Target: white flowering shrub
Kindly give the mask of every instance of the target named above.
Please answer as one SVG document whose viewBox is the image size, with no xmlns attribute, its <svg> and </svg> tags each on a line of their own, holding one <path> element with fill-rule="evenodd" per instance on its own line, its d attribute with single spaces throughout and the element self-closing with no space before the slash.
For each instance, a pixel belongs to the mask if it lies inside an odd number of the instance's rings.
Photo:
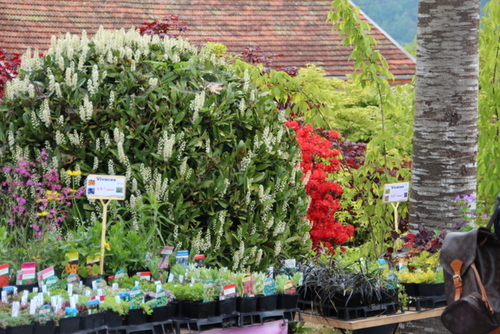
<svg viewBox="0 0 500 334">
<path fill-rule="evenodd" d="M 249 82 L 248 76 L 240 77 L 225 60 L 206 48 L 195 47 L 186 41 L 140 35 L 135 31 L 109 31 L 101 29 L 92 40 L 85 35 L 53 39 L 51 49 L 41 58 L 27 54 L 23 57 L 19 77 L 9 82 L 1 108 L 0 131 L 1 159 L 3 164 L 10 162 L 18 152 L 26 152 L 33 157 L 44 147 L 60 170 L 80 170 L 85 174 L 125 175 L 127 179 L 127 201 L 114 203 L 110 219 L 126 220 L 130 228 L 139 229 L 152 225 L 156 238 L 144 237 L 152 243 L 151 248 L 168 245 L 191 250 L 191 254 L 206 253 L 207 261 L 237 270 L 255 270 L 264 268 L 284 257 L 297 257 L 309 248 L 308 223 L 304 217 L 307 201 L 298 169 L 299 150 L 291 132 L 284 125 L 284 119 L 268 96 Z M 90 207 L 83 198 L 88 216 L 98 205 Z"/>
</svg>

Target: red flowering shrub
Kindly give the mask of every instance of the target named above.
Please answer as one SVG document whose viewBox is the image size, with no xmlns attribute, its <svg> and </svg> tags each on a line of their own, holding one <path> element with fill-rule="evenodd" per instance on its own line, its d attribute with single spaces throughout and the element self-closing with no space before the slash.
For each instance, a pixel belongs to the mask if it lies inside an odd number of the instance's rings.
<svg viewBox="0 0 500 334">
<path fill-rule="evenodd" d="M 330 181 L 332 174 L 340 169 L 340 162 L 338 158 L 340 152 L 336 149 L 332 149 L 332 144 L 330 140 L 337 140 L 341 137 L 337 132 L 333 131 L 325 132 L 315 131 L 311 125 L 300 126 L 298 122 L 289 120 L 285 124 L 295 130 L 299 146 L 302 152 L 302 161 L 300 166 L 306 180 L 305 189 L 311 200 L 307 213 L 307 217 L 312 223 L 310 234 L 313 246 L 318 250 L 322 246 L 332 251 L 335 246 L 345 242 L 354 235 L 354 227 L 351 225 L 343 225 L 335 220 L 335 213 L 340 207 L 339 199 L 342 193 L 342 188 L 334 182 Z"/>
<path fill-rule="evenodd" d="M 19 54 L 15 53 L 9 56 L 8 57 L 4 51 L 0 50 L 0 100 L 4 95 L 4 90 L 6 82 L 12 79 L 17 76 L 17 68 L 21 62 L 21 57 Z"/>
</svg>

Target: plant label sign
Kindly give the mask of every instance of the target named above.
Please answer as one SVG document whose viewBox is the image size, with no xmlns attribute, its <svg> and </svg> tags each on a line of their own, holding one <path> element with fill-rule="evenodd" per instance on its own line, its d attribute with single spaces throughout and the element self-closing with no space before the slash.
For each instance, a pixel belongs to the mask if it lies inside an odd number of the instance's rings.
<svg viewBox="0 0 500 334">
<path fill-rule="evenodd" d="M 125 200 L 126 176 L 106 175 L 92 175 L 88 175 L 86 183 L 86 194 L 87 198 L 92 199 L 102 199 L 121 200 Z"/>
<path fill-rule="evenodd" d="M 384 204 L 385 203 L 408 201 L 409 188 L 409 184 L 408 181 L 407 182 L 402 183 L 385 184 L 383 199 Z"/>
</svg>

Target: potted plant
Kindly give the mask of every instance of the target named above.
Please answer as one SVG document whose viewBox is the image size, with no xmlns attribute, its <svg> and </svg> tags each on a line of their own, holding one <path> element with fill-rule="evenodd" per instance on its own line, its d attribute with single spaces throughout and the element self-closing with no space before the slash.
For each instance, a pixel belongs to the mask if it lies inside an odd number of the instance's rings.
<svg viewBox="0 0 500 334">
<path fill-rule="evenodd" d="M 214 317 L 216 308 L 216 301 L 214 300 L 204 302 L 204 293 L 203 291 L 204 287 L 204 283 L 192 283 L 194 284 L 178 285 L 172 291 L 178 300 L 183 300 L 182 307 L 182 316 L 193 319 L 206 318 Z"/>
<path fill-rule="evenodd" d="M 230 271 L 226 268 L 219 268 L 219 276 L 215 283 L 219 285 L 221 291 L 219 300 L 217 304 L 217 315 L 230 315 L 236 313 L 237 305 L 235 275 Z"/>
<path fill-rule="evenodd" d="M 270 293 L 265 291 L 265 285 L 267 277 L 265 273 L 261 272 L 254 272 L 253 275 L 255 281 L 254 286 L 254 292 L 257 299 L 257 311 L 261 312 L 275 310 L 277 303 L 277 295 L 273 292 Z"/>
<path fill-rule="evenodd" d="M 251 286 L 253 283 L 253 277 L 246 275 L 242 273 L 235 273 L 234 276 L 235 286 L 237 295 L 236 306 L 237 311 L 244 314 L 247 313 L 252 313 L 256 311 L 257 305 L 257 298 L 254 297 L 253 287 L 248 288 L 247 286 Z"/>
<path fill-rule="evenodd" d="M 310 289 L 313 297 L 313 306 L 318 308 L 318 312 L 328 316 L 348 317 L 350 309 L 383 303 L 389 292 L 386 286 L 386 278 L 376 264 L 359 259 L 351 264 L 340 263 L 333 258 L 325 259 L 320 258 L 314 263 L 310 263 L 304 267 L 304 280 L 303 285 L 305 289 Z"/>
<path fill-rule="evenodd" d="M 126 301 L 121 301 L 118 303 L 114 297 L 110 296 L 106 296 L 99 306 L 100 310 L 104 313 L 104 318 L 105 324 L 108 328 L 112 328 L 122 326 L 124 318 L 129 313 L 130 303 Z"/>
<path fill-rule="evenodd" d="M 149 304 L 145 303 L 144 293 L 140 287 L 135 287 L 129 291 L 130 301 L 130 307 L 129 311 L 124 320 L 124 324 L 129 325 L 139 325 L 143 324 L 147 322 L 147 317 L 153 312 Z"/>
<path fill-rule="evenodd" d="M 287 275 L 283 274 L 278 275 L 275 277 L 277 298 L 277 309 L 293 309 L 297 308 L 297 305 L 299 296 L 296 289 L 300 286 L 302 278 L 302 272 L 296 272 L 291 278 Z"/>
<path fill-rule="evenodd" d="M 6 313 L 0 313 L 0 327 L 5 329 L 5 333 L 10 334 L 32 334 L 33 326 L 32 317 L 28 314 L 27 310 L 23 310 L 25 311 L 20 311 L 19 316 L 13 317 Z"/>
<path fill-rule="evenodd" d="M 439 279 L 436 275 L 436 270 L 439 265 L 439 252 L 431 253 L 426 251 L 422 251 L 416 255 L 410 257 L 408 262 L 407 271 L 401 272 L 398 273 L 398 280 L 405 289 L 406 293 L 410 296 L 418 297 L 421 296 L 440 296 L 444 295 L 444 283 L 440 282 L 436 283 Z"/>
<path fill-rule="evenodd" d="M 55 331 L 56 325 L 58 325 L 61 314 L 55 311 L 53 307 L 50 304 L 46 303 L 37 310 L 37 312 L 33 316 L 33 334 L 53 334 Z M 55 291 L 57 294 L 57 288 Z"/>
<path fill-rule="evenodd" d="M 339 306 L 343 307 L 347 306 L 349 302 L 360 301 L 360 296 L 356 294 L 354 299 L 353 297 L 354 293 L 347 284 L 350 281 L 348 275 L 332 265 L 323 262 L 311 263 L 304 267 L 304 274 L 303 291 L 304 297 L 309 301 L 311 306 L 317 309 L 322 315 L 336 315 L 335 308 Z"/>
<path fill-rule="evenodd" d="M 166 305 L 159 305 L 159 302 L 156 297 L 147 302 L 152 308 L 152 312 L 149 318 L 148 322 L 155 322 L 164 321 L 173 317 L 174 317 L 176 309 L 176 304 L 174 303 L 175 297 L 173 293 L 168 290 L 164 289 L 160 292 L 165 294 L 161 304 L 166 303 Z"/>
</svg>

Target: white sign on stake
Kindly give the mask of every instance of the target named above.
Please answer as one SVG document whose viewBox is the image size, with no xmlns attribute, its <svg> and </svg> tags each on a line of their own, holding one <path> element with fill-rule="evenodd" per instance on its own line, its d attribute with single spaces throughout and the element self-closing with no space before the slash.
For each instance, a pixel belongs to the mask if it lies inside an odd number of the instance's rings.
<svg viewBox="0 0 500 334">
<path fill-rule="evenodd" d="M 90 199 L 99 199 L 103 207 L 103 217 L 101 237 L 100 271 L 100 274 L 103 275 L 104 269 L 104 259 L 106 242 L 105 239 L 106 235 L 107 213 L 107 208 L 111 200 L 125 200 L 126 176 L 106 175 L 94 175 L 90 174 L 87 178 L 86 185 L 86 196 Z M 103 199 L 109 200 L 104 203 Z"/>
<path fill-rule="evenodd" d="M 385 184 L 383 199 L 384 204 L 385 203 L 408 201 L 409 188 L 409 184 L 408 181 L 407 182 L 402 183 Z"/>
<path fill-rule="evenodd" d="M 407 201 L 409 193 L 409 183 L 407 182 L 399 183 L 385 184 L 383 197 L 383 203 L 389 203 L 393 206 L 394 212 L 394 223 L 395 231 L 399 230 L 398 214 L 398 210 L 399 202 Z M 395 246 L 398 248 L 398 245 Z"/>
<path fill-rule="evenodd" d="M 106 175 L 94 175 L 90 174 L 92 175 L 88 175 L 86 183 L 86 194 L 87 198 L 92 199 L 101 199 L 124 200 L 125 198 L 126 180 L 126 176 Z"/>
</svg>

